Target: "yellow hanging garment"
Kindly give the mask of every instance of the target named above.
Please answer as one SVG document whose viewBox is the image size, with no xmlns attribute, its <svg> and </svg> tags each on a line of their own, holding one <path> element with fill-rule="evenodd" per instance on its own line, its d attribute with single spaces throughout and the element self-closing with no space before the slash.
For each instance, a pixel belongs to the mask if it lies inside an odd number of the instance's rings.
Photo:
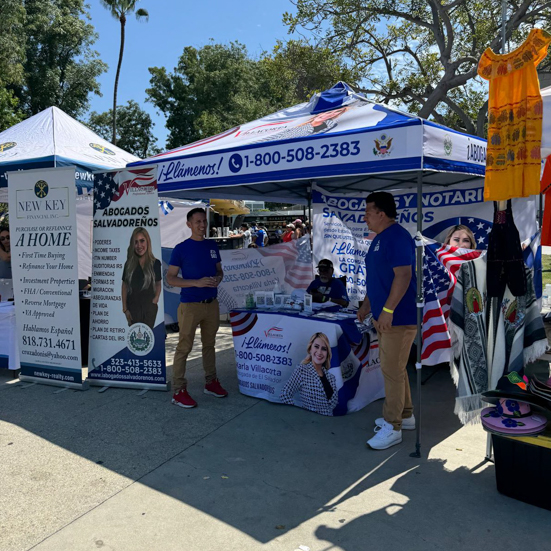
<svg viewBox="0 0 551 551">
<path fill-rule="evenodd" d="M 507 54 L 497 55 L 489 48 L 483 53 L 478 66 L 478 74 L 489 82 L 489 101 L 488 112 L 489 116 L 488 137 L 484 199 L 498 201 L 539 194 L 540 186 L 542 117 L 543 107 L 536 67 L 546 57 L 551 35 L 540 29 L 533 29 L 523 44 L 515 50 Z"/>
</svg>

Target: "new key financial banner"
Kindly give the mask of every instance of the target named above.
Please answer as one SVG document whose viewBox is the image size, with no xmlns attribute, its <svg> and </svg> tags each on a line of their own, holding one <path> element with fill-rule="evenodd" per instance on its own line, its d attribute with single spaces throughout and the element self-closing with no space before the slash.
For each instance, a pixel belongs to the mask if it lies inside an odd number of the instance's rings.
<svg viewBox="0 0 551 551">
<path fill-rule="evenodd" d="M 81 387 L 83 380 L 80 333 L 77 252 L 75 168 L 29 170 L 8 174 L 12 270 L 16 312 L 16 320 L 22 379 L 39 381 L 57 385 Z"/>
</svg>

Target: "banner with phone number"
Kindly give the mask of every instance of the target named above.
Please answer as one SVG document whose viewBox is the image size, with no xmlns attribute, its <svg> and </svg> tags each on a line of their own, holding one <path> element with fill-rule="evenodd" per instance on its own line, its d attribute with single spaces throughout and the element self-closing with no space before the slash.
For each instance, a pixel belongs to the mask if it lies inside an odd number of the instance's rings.
<svg viewBox="0 0 551 551">
<path fill-rule="evenodd" d="M 89 379 L 102 385 L 166 390 L 165 335 L 162 284 L 161 249 L 156 172 L 154 168 L 96 173 L 94 180 L 94 198 L 92 288 L 89 358 Z"/>
<path fill-rule="evenodd" d="M 284 388 L 296 369 L 306 357 L 308 344 L 314 334 L 323 333 L 329 341 L 331 349 L 331 367 L 328 372 L 334 375 L 338 401 L 332 412 L 333 416 L 342 415 L 360 410 L 375 400 L 384 397 L 384 384 L 380 366 L 376 332 L 360 334 L 353 319 L 339 320 L 327 320 L 277 312 L 235 310 L 230 313 L 240 393 L 278 403 L 283 403 L 282 396 Z M 295 406 L 304 407 L 298 393 L 292 398 Z M 318 397 L 322 404 L 325 400 L 323 394 Z"/>
<path fill-rule="evenodd" d="M 82 367 L 79 314 L 75 174 L 74 167 L 57 169 L 37 169 L 8 174 L 12 265 L 18 342 L 22 379 L 78 388 L 82 388 L 85 373 Z"/>
</svg>

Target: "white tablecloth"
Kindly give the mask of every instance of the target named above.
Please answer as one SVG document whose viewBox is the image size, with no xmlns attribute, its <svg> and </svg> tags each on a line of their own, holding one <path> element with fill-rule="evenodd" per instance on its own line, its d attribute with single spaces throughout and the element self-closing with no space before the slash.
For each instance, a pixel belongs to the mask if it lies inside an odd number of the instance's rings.
<svg viewBox="0 0 551 551">
<path fill-rule="evenodd" d="M 15 307 L 13 303 L 0 303 L 0 367 L 7 367 L 14 370 L 20 368 L 19 357 L 17 342 L 15 314 Z"/>
</svg>

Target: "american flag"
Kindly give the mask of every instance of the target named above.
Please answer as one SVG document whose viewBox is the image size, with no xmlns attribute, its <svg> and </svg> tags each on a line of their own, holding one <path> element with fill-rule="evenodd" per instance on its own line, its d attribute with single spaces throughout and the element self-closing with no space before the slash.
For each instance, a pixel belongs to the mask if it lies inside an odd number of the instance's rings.
<svg viewBox="0 0 551 551">
<path fill-rule="evenodd" d="M 118 171 L 98 173 L 94 175 L 94 215 L 98 209 L 102 210 L 108 207 L 112 202 L 116 202 L 129 192 L 130 188 L 143 187 L 157 187 L 155 172 L 155 168 L 142 169 Z"/>
<path fill-rule="evenodd" d="M 423 287 L 425 302 L 423 314 L 423 342 L 421 359 L 423 365 L 432 366 L 442 363 L 451 361 L 451 341 L 447 325 L 453 292 L 456 282 L 456 273 L 464 262 L 476 259 L 486 251 L 457 248 L 447 245 L 443 245 L 424 237 Z"/>
<path fill-rule="evenodd" d="M 294 289 L 306 289 L 310 284 L 314 277 L 312 263 L 312 254 L 310 242 L 310 236 L 307 235 L 297 240 L 294 240 L 288 243 L 279 244 L 268 247 L 261 247 L 256 250 L 263 256 L 277 256 L 283 259 L 285 267 L 285 282 Z"/>
</svg>

